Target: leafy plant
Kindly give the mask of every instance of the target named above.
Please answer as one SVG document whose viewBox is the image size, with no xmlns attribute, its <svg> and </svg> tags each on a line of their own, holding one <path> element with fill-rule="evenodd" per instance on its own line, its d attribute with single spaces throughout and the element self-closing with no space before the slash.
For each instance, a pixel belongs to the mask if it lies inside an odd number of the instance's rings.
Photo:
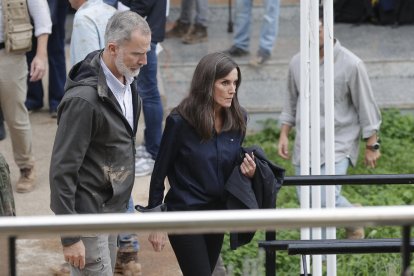
<svg viewBox="0 0 414 276">
<path fill-rule="evenodd" d="M 366 174 L 408 174 L 413 172 L 414 166 L 414 117 L 410 115 L 402 115 L 399 110 L 394 109 L 382 110 L 383 120 L 380 133 L 381 145 L 381 157 L 378 163 L 378 167 L 374 169 L 368 169 L 363 165 L 364 151 L 364 142 L 361 142 L 359 159 L 356 167 L 350 168 L 348 173 L 353 175 Z M 357 202 L 365 206 L 372 206 L 409 205 L 414 203 L 412 185 L 344 185 L 342 190 L 344 195 L 353 202 Z M 337 267 L 338 275 L 375 275 L 384 276 L 401 274 L 401 260 L 400 254 L 358 254 L 354 255 L 337 255 Z M 277 155 L 277 144 L 280 131 L 277 121 L 270 119 L 262 122 L 264 130 L 247 136 L 245 142 L 245 146 L 256 144 L 262 147 L 270 160 L 286 169 L 286 175 L 294 175 L 294 169 L 290 161 L 284 160 Z M 264 267 L 264 263 L 259 257 L 257 241 L 264 240 L 264 231 L 258 231 L 251 243 L 231 252 L 229 248 L 228 236 L 226 235 L 222 253 L 225 264 L 232 267 L 233 275 L 252 275 L 243 270 L 243 263 L 247 260 L 255 260 L 259 267 Z M 283 252 L 277 252 L 277 258 L 276 262 L 277 272 L 282 275 L 298 275 L 300 270 L 300 256 L 290 256 Z M 400 227 L 367 227 L 365 231 L 367 238 L 401 238 Z M 294 187 L 284 187 L 279 192 L 277 202 L 277 208 L 298 208 L 298 203 Z M 301 238 L 298 229 L 277 231 L 277 239 L 282 240 Z M 337 238 L 345 238 L 345 233 L 344 229 L 337 228 Z M 264 270 L 258 270 L 254 275 L 264 275 Z M 294 137 L 293 133 L 289 138 L 292 146 Z"/>
</svg>

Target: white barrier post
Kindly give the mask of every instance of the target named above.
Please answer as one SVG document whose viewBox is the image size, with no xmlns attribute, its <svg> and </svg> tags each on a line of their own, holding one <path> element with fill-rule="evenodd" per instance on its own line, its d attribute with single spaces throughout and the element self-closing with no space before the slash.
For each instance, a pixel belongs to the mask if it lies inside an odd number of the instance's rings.
<svg viewBox="0 0 414 276">
<path fill-rule="evenodd" d="M 310 83 L 311 105 L 311 175 L 320 175 L 321 164 L 320 152 L 321 154 L 320 145 L 320 83 L 319 68 L 320 64 L 319 53 L 319 0 L 312 0 L 310 3 L 310 37 L 309 35 L 310 43 L 310 76 L 311 74 Z M 312 186 L 311 191 L 311 205 L 313 209 L 321 209 L 321 186 Z M 312 266 L 312 275 L 317 276 L 322 276 L 322 260 L 321 255 L 313 255 Z M 312 239 L 321 239 L 321 227 L 312 228 Z"/>
<path fill-rule="evenodd" d="M 325 175 L 335 175 L 335 141 L 334 108 L 334 56 L 333 52 L 334 44 L 333 8 L 333 2 L 330 0 L 324 0 L 323 7 L 324 5 L 324 30 L 323 28 L 324 36 L 324 85 L 325 107 Z M 326 188 L 326 208 L 335 208 L 336 203 L 335 200 L 335 191 L 336 189 L 334 185 L 328 185 Z M 334 276 L 337 274 L 336 263 L 336 255 L 327 255 L 327 275 Z M 327 230 L 327 239 L 336 239 L 336 227 L 329 227 Z"/>
<path fill-rule="evenodd" d="M 301 0 L 300 7 L 300 37 L 301 35 L 300 44 L 300 118 L 301 130 L 300 145 L 301 143 L 300 152 L 300 175 L 309 175 L 310 161 L 310 148 L 309 125 L 310 127 L 309 110 L 310 99 L 309 90 L 309 78 L 310 80 L 309 71 L 309 0 Z M 300 186 L 300 205 L 302 209 L 310 209 L 310 190 L 309 186 Z M 301 228 L 301 240 L 310 240 L 310 227 Z M 310 271 L 310 260 L 309 256 L 306 256 L 307 271 Z M 303 275 L 304 271 L 302 262 L 301 263 L 301 272 Z"/>
</svg>

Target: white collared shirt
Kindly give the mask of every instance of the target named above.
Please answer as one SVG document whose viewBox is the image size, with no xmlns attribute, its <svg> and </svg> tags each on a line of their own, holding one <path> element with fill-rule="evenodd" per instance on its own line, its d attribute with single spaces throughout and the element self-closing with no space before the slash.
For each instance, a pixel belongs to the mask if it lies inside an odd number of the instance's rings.
<svg viewBox="0 0 414 276">
<path fill-rule="evenodd" d="M 105 47 L 104 35 L 106 26 L 109 19 L 116 11 L 116 9 L 100 0 L 89 0 L 83 3 L 74 15 L 72 33 L 70 47 L 70 61 L 72 66 L 86 57 L 90 52 L 101 49 Z"/>
<path fill-rule="evenodd" d="M 100 58 L 100 63 L 102 68 L 105 75 L 106 81 L 109 88 L 112 92 L 117 100 L 122 110 L 123 115 L 124 115 L 132 129 L 133 129 L 134 124 L 133 111 L 132 98 L 131 84 L 135 78 L 129 78 L 129 79 L 125 77 L 126 83 L 125 85 L 120 82 L 112 73 L 109 69 L 104 62 L 102 58 Z"/>
</svg>

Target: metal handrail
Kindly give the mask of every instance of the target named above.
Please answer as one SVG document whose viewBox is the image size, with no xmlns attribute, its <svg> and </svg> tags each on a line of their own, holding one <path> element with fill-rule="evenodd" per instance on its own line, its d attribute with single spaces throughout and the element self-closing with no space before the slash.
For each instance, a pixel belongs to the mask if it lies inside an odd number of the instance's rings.
<svg viewBox="0 0 414 276">
<path fill-rule="evenodd" d="M 196 233 L 238 231 L 254 231 L 258 229 L 271 230 L 289 228 L 339 226 L 370 226 L 379 225 L 402 226 L 403 230 L 402 251 L 403 271 L 408 271 L 410 263 L 410 225 L 414 225 L 414 206 L 395 206 L 391 207 L 365 207 L 326 209 L 281 209 L 251 210 L 217 211 L 168 212 L 164 213 L 118 214 L 74 215 L 20 217 L 0 217 L 0 235 L 8 236 L 11 243 L 9 250 L 11 255 L 14 250 L 14 239 L 17 238 L 56 234 L 67 235 L 91 232 L 107 232 L 134 231 L 138 232 L 153 231 L 165 231 L 171 233 Z M 16 275 L 15 260 L 14 256 L 10 256 L 11 276 Z M 274 261 L 275 254 L 270 254 L 266 257 L 267 262 Z"/>
<path fill-rule="evenodd" d="M 292 186 L 315 185 L 341 185 L 348 184 L 357 185 L 380 184 L 414 184 L 414 174 L 384 174 L 382 175 L 318 175 L 296 176 L 289 176 L 285 177 L 283 184 L 285 186 Z"/>
<path fill-rule="evenodd" d="M 355 185 L 370 185 L 393 184 L 414 184 L 414 174 L 383 174 L 381 175 L 319 175 L 293 176 L 285 177 L 283 185 L 286 186 L 307 186 L 319 185 L 323 186 L 328 185 L 344 185 L 348 184 Z M 406 271 L 409 267 L 410 252 L 409 247 L 410 230 L 411 226 L 408 224 L 402 227 L 403 231 L 403 246 L 402 250 L 403 266 L 403 271 Z M 275 270 L 276 251 L 268 250 L 266 253 L 266 276 L 272 276 L 276 275 Z M 266 232 L 266 241 L 275 240 L 276 235 L 275 232 Z"/>
<path fill-rule="evenodd" d="M 17 217 L 0 217 L 0 235 L 8 236 L 10 244 L 9 252 L 12 256 L 16 238 L 56 234 L 67 235 L 76 233 L 97 232 L 142 231 L 167 231 L 171 233 L 189 233 L 239 231 L 254 231 L 258 229 L 271 230 L 266 233 L 266 240 L 275 240 L 275 229 L 309 227 L 340 226 L 399 225 L 403 226 L 403 244 L 402 253 L 404 270 L 409 267 L 410 253 L 409 249 L 410 225 L 414 225 L 414 207 L 405 206 L 403 207 L 371 207 L 344 209 L 302 210 L 298 209 L 233 211 L 173 212 L 166 214 L 142 214 L 138 215 L 124 214 L 110 214 L 88 215 Z M 284 177 L 284 186 L 353 184 L 352 185 L 387 184 L 414 184 L 414 174 L 406 174 L 404 175 L 320 175 Z M 274 269 L 275 252 L 268 251 L 266 255 L 266 266 L 272 269 L 266 271 L 267 275 L 273 275 L 268 273 Z M 15 275 L 15 256 L 10 258 L 12 275 Z"/>
<path fill-rule="evenodd" d="M 272 230 L 279 229 L 308 227 L 345 226 L 361 226 L 388 225 L 393 226 L 414 225 L 414 206 L 382 206 L 378 207 L 362 207 L 327 209 L 282 209 L 248 210 L 202 211 L 171 212 L 161 213 L 119 214 L 99 214 L 46 216 L 0 217 L 0 235 L 22 237 L 29 237 L 56 234 L 69 235 L 77 233 L 102 232 L 137 231 L 145 232 L 154 231 L 164 231 L 172 233 L 190 233 L 238 231 L 254 231 L 258 229 Z"/>
</svg>

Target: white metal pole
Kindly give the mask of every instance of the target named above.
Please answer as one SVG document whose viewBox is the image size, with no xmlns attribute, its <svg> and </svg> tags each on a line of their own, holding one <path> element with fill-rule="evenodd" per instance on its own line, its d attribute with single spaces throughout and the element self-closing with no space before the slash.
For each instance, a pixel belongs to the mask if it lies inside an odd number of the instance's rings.
<svg viewBox="0 0 414 276">
<path fill-rule="evenodd" d="M 312 175 L 320 175 L 320 109 L 320 83 L 319 68 L 320 64 L 319 53 L 319 0 L 310 1 L 310 71 L 311 79 L 310 77 L 311 111 L 311 171 Z M 311 193 L 312 194 L 311 203 L 313 209 L 321 209 L 321 191 L 320 186 L 312 186 Z M 317 276 L 322 276 L 322 260 L 321 255 L 313 255 L 312 266 L 312 275 Z M 312 228 L 312 239 L 321 239 L 321 228 Z"/>
<path fill-rule="evenodd" d="M 323 14 L 324 22 L 324 85 L 325 107 L 325 175 L 335 175 L 335 142 L 334 109 L 334 55 L 333 51 L 334 47 L 334 37 L 333 14 L 333 2 L 330 0 L 324 0 L 324 16 Z M 326 208 L 335 208 L 335 186 L 331 185 L 326 186 Z M 336 263 L 336 255 L 327 255 L 327 275 L 335 276 L 337 274 Z M 327 239 L 336 239 L 336 227 L 329 227 L 327 230 Z"/>
<path fill-rule="evenodd" d="M 301 35 L 300 44 L 300 122 L 301 126 L 300 129 L 301 133 L 300 140 L 301 147 L 300 148 L 300 170 L 301 175 L 309 175 L 310 161 L 310 148 L 309 125 L 310 127 L 309 112 L 309 68 L 309 4 L 308 0 L 301 0 L 300 7 L 300 37 Z M 309 186 L 300 186 L 300 204 L 302 209 L 310 209 L 310 190 Z M 310 227 L 301 228 L 301 240 L 310 240 Z M 307 260 L 307 271 L 310 271 L 310 260 L 309 256 L 306 256 Z M 303 275 L 303 263 L 301 262 L 301 271 Z"/>
</svg>

